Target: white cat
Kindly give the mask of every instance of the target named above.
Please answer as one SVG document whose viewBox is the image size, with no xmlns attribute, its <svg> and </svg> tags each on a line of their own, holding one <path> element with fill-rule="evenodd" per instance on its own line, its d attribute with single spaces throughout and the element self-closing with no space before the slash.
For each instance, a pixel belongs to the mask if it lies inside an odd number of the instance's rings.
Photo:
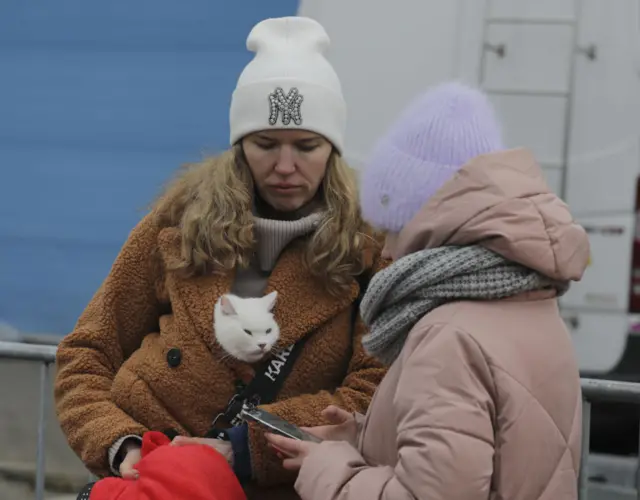
<svg viewBox="0 0 640 500">
<path fill-rule="evenodd" d="M 226 352 L 235 358 L 245 362 L 252 363 L 259 361 L 267 355 L 279 339 L 280 329 L 274 318 L 272 313 L 278 293 L 274 291 L 261 298 L 243 298 L 230 294 L 223 295 L 217 302 L 214 309 L 214 329 L 217 342 Z"/>
</svg>

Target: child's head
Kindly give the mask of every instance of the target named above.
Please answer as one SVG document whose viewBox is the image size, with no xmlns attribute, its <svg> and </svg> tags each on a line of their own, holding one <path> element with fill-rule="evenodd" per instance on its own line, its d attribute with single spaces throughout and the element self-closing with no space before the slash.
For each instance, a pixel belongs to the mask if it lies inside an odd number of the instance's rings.
<svg viewBox="0 0 640 500">
<path fill-rule="evenodd" d="M 421 95 L 406 108 L 399 118 L 379 141 L 362 175 L 361 201 L 364 218 L 376 227 L 389 233 L 398 233 L 418 212 L 423 205 L 473 157 L 503 149 L 500 127 L 491 104 L 482 92 L 459 83 L 447 83 L 434 88 Z"/>
</svg>

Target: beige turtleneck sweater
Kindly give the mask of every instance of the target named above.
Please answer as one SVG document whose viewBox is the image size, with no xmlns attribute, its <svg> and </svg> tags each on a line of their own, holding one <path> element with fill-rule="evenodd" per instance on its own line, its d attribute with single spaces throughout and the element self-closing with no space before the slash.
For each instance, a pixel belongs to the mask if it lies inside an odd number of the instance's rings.
<svg viewBox="0 0 640 500">
<path fill-rule="evenodd" d="M 246 268 L 237 269 L 235 280 L 230 292 L 241 297 L 258 297 L 262 296 L 269 277 L 281 252 L 292 240 L 310 233 L 317 227 L 322 217 L 322 213 L 317 212 L 294 220 L 280 220 L 255 217 L 254 229 L 256 241 L 256 251 L 250 265 Z"/>
</svg>

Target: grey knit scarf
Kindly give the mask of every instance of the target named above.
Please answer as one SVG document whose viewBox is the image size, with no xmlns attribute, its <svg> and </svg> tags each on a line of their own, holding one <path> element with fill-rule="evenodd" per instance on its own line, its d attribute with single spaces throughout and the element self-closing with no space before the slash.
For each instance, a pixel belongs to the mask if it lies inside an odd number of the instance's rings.
<svg viewBox="0 0 640 500">
<path fill-rule="evenodd" d="M 493 300 L 513 296 L 523 292 L 555 288 L 561 296 L 568 288 L 568 283 L 554 281 L 528 268 L 511 262 L 491 251 L 479 246 L 444 247 L 416 252 L 396 261 L 372 278 L 360 306 L 361 315 L 370 332 L 363 340 L 364 347 L 370 354 L 390 365 L 400 353 L 410 330 L 426 314 L 444 303 L 461 300 Z"/>
</svg>

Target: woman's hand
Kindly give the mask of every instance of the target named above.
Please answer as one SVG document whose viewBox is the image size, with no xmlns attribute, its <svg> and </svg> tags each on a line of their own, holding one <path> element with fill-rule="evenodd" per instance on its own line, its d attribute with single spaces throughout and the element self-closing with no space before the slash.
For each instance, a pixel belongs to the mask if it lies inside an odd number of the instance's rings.
<svg viewBox="0 0 640 500">
<path fill-rule="evenodd" d="M 325 441 L 345 441 L 355 448 L 357 440 L 357 425 L 354 415 L 331 404 L 322 411 L 322 416 L 332 424 L 330 425 L 311 427 L 302 427 L 303 430 Z M 266 439 L 278 454 L 279 458 L 283 460 L 283 468 L 296 471 L 300 469 L 304 460 L 319 444 L 315 442 L 295 440 L 266 432 Z"/>
<path fill-rule="evenodd" d="M 213 448 L 224 456 L 229 464 L 229 465 L 233 466 L 233 452 L 231 443 L 223 440 L 211 438 L 190 437 L 182 436 L 177 436 L 171 441 L 171 446 L 207 445 Z"/>
<path fill-rule="evenodd" d="M 356 447 L 357 435 L 357 426 L 355 418 L 352 413 L 346 411 L 335 406 L 331 405 L 326 408 L 322 412 L 322 416 L 333 425 L 329 425 L 306 428 L 302 429 L 324 440 L 333 441 L 346 441 L 354 447 Z"/>
<path fill-rule="evenodd" d="M 279 458 L 283 460 L 283 467 L 286 469 L 296 471 L 300 469 L 304 460 L 319 444 L 315 442 L 296 440 L 274 434 L 266 433 L 265 435 L 267 440 L 270 444 L 278 453 Z"/>
<path fill-rule="evenodd" d="M 123 443 L 122 448 L 124 455 L 125 455 L 119 467 L 119 472 L 122 478 L 127 479 L 138 479 L 139 474 L 135 467 L 141 459 L 141 445 L 139 441 L 135 440 L 128 440 Z"/>
</svg>

